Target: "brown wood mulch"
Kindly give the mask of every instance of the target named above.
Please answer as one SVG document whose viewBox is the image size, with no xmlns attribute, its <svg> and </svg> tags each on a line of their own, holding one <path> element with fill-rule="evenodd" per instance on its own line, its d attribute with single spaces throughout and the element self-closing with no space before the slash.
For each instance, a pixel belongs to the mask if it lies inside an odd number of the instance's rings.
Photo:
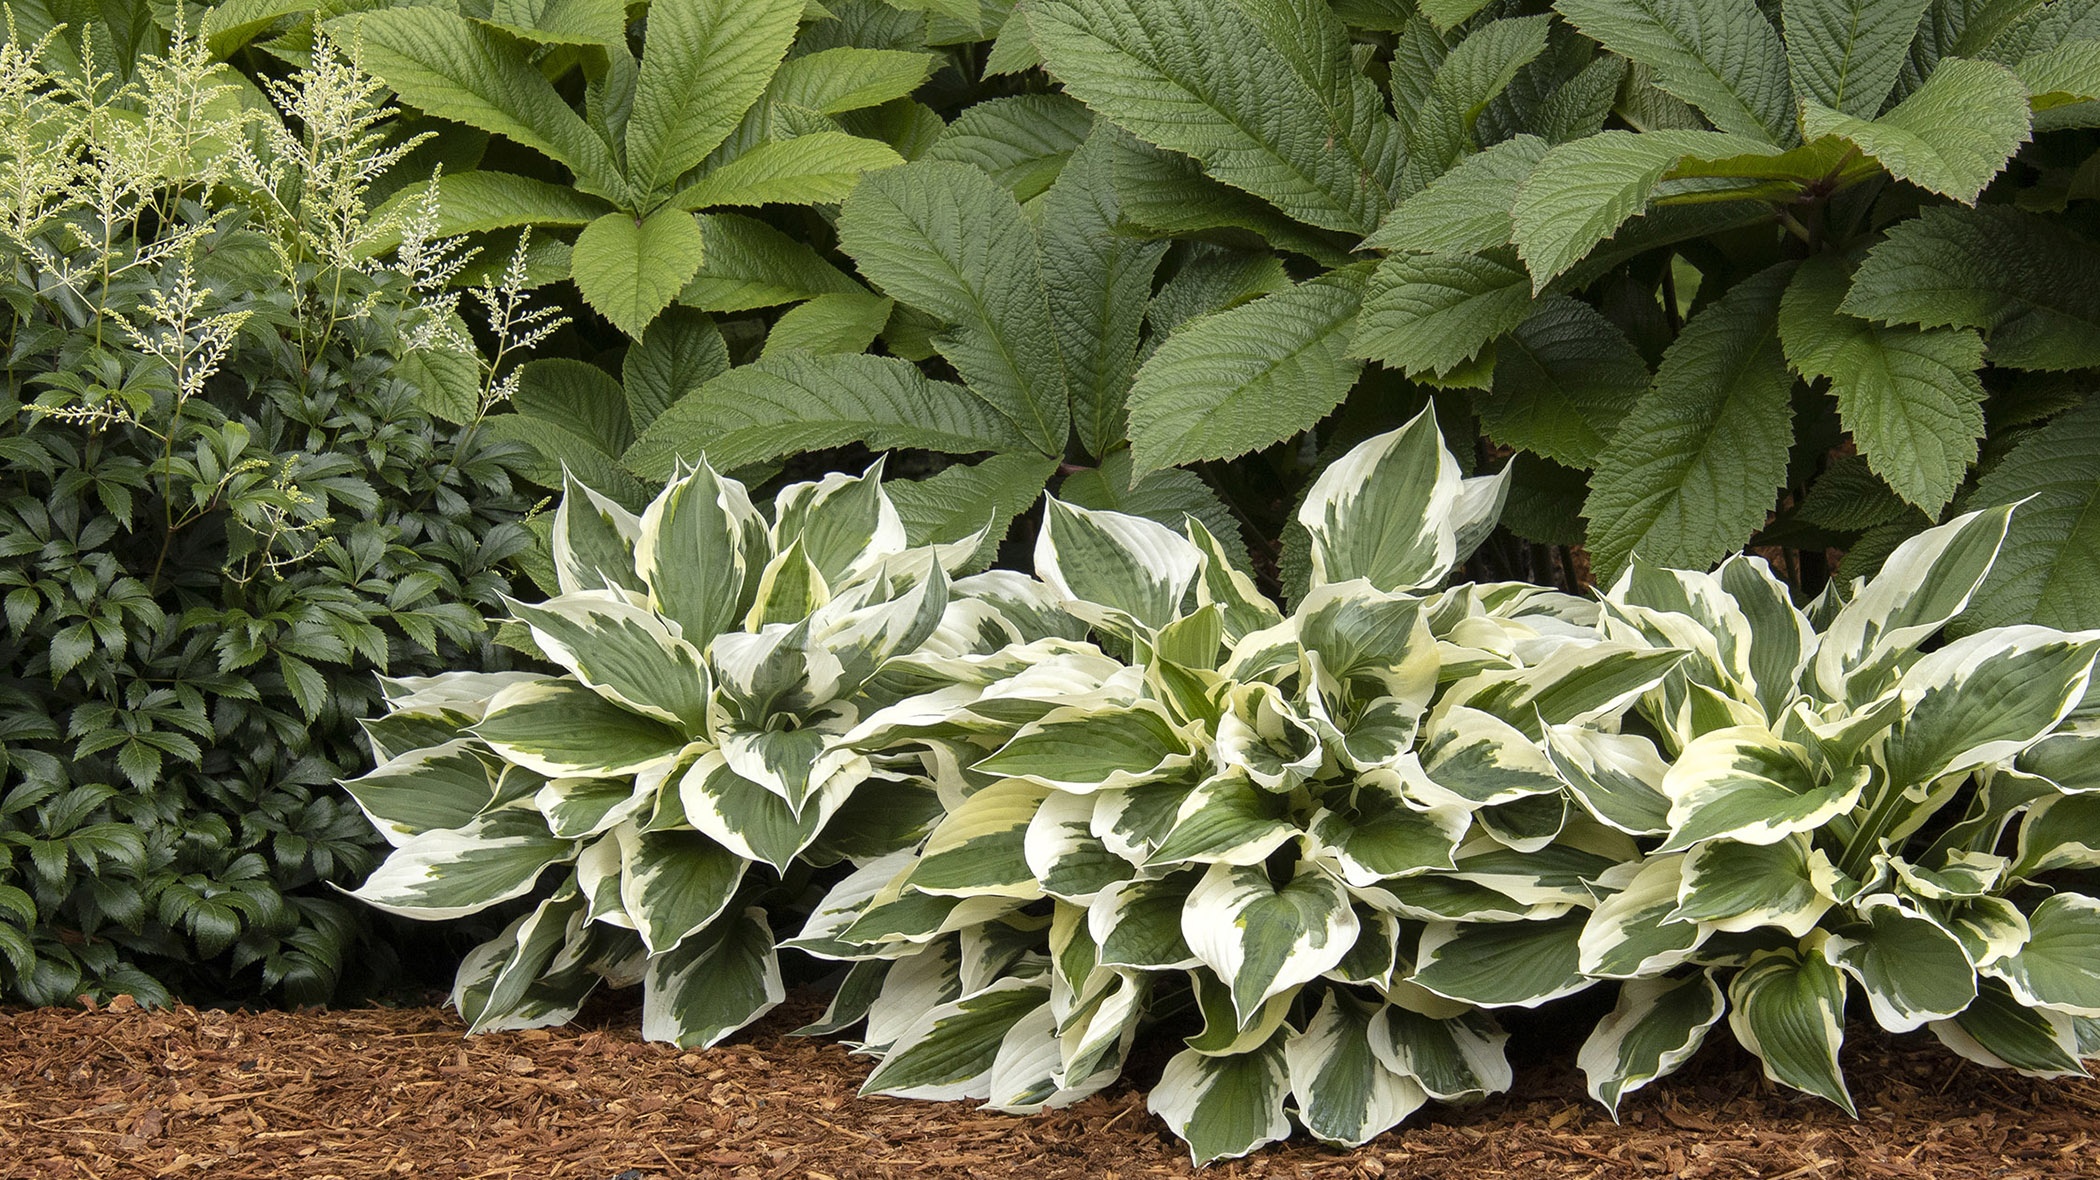
<svg viewBox="0 0 2100 1180">
<path fill-rule="evenodd" d="M 801 995 L 731 1045 L 697 1052 L 640 1042 L 633 1007 L 598 1006 L 567 1028 L 462 1039 L 456 1016 L 434 1008 L 300 1012 L 144 1011 L 122 1000 L 102 1010 L 0 1011 L 0 1177 L 10 1180 L 200 1177 L 206 1180 L 317 1180 L 401 1176 L 475 1180 L 650 1180 L 703 1177 L 769 1180 L 845 1180 L 862 1177 L 1083 1177 L 1140 1180 L 1193 1174 L 1186 1156 L 1127 1084 L 1060 1112 L 1022 1119 L 945 1104 L 856 1097 L 869 1066 L 837 1044 L 784 1036 L 818 1006 Z M 2032 1080 L 1964 1063 L 1926 1037 L 1889 1038 L 1856 1030 L 1844 1056 L 1861 1120 L 1776 1088 L 1721 1035 L 1688 1070 L 1629 1098 L 1618 1126 L 1584 1096 L 1580 1075 L 1560 1056 L 1520 1063 L 1515 1092 L 1469 1108 L 1431 1107 L 1361 1150 L 1340 1153 L 1300 1139 L 1205 1171 L 1209 1177 L 1418 1178 L 1430 1180 L 1582 1180 L 1650 1176 L 1784 1180 L 2100 1177 L 2100 1082 Z"/>
</svg>

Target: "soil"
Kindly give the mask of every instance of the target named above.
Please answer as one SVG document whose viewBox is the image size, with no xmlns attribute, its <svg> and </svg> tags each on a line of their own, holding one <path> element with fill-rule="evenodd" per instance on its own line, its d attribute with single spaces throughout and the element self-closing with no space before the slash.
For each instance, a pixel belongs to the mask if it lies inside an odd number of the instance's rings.
<svg viewBox="0 0 2100 1180">
<path fill-rule="evenodd" d="M 1127 1083 L 1063 1111 L 1023 1119 L 947 1104 L 856 1097 L 869 1066 L 836 1043 L 785 1036 L 821 1008 L 813 994 L 803 994 L 726 1047 L 694 1052 L 640 1041 L 631 1001 L 596 1005 L 567 1028 L 464 1038 L 457 1016 L 437 1008 L 297 1012 L 145 1011 L 123 1000 L 99 1010 L 0 1011 L 0 1177 L 9 1180 L 205 1177 L 209 1180 L 343 1180 L 394 1175 L 462 1180 L 648 1180 L 703 1177 L 814 1180 L 885 1177 L 1025 1177 L 1139 1180 L 1192 1175 L 1187 1156 Z M 1590 1180 L 1648 1176 L 1836 1180 L 2100 1177 L 2100 1082 L 2040 1081 L 1964 1063 L 1926 1036 L 1891 1038 L 1856 1028 L 1843 1056 L 1861 1119 L 1765 1082 L 1753 1061 L 1719 1036 L 1688 1069 L 1627 1099 L 1618 1125 L 1585 1096 L 1571 1049 L 1519 1062 L 1514 1092 L 1468 1108 L 1430 1107 L 1360 1151 L 1334 1152 L 1302 1138 L 1206 1169 L 1204 1177 L 1421 1178 L 1428 1180 Z"/>
</svg>

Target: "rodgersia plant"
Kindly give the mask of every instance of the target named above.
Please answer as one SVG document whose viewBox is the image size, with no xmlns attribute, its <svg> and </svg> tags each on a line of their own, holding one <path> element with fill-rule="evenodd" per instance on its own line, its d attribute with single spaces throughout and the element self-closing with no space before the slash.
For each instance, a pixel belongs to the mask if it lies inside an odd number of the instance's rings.
<svg viewBox="0 0 2100 1180">
<path fill-rule="evenodd" d="M 705 463 L 672 482 L 639 517 L 572 481 L 554 522 L 552 549 L 560 593 L 543 603 L 509 606 L 562 675 L 456 673 L 391 686 L 390 712 L 367 727 L 383 764 L 346 786 L 396 848 L 354 895 L 398 915 L 444 919 L 531 895 L 538 905 L 466 959 L 453 998 L 477 1031 L 561 1023 L 600 981 L 645 986 L 644 1034 L 688 1045 L 719 1041 L 783 997 L 769 912 L 797 903 L 814 867 L 880 856 L 916 842 L 941 811 L 916 755 L 890 759 L 844 740 L 873 704 L 940 686 L 940 666 L 911 662 L 926 650 L 959 657 L 1035 637 L 996 604 L 1011 597 L 1027 616 L 1028 591 L 997 575 L 949 582 L 978 544 L 911 548 L 876 469 L 784 487 L 767 516 Z"/>
</svg>

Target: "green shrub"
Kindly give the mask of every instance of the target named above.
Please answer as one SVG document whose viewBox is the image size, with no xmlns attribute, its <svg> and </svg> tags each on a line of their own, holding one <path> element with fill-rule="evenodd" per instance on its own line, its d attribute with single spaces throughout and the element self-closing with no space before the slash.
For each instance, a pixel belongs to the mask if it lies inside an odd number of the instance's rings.
<svg viewBox="0 0 2100 1180">
<path fill-rule="evenodd" d="M 369 187 L 414 144 L 391 137 L 371 81 L 319 43 L 310 66 L 261 95 L 184 36 L 112 74 L 96 23 L 82 41 L 11 34 L 0 53 L 0 296 L 5 298 L 5 497 L 0 502 L 0 692 L 6 712 L 0 839 L 0 985 L 31 1002 L 64 1002 L 81 992 L 320 1001 L 335 993 L 355 957 L 361 986 L 385 980 L 392 960 L 362 911 L 329 888 L 362 877 L 378 859 L 368 825 L 332 782 L 369 764 L 357 720 L 378 706 L 374 671 L 405 675 L 461 666 L 504 666 L 481 619 L 510 587 L 509 561 L 531 542 L 520 522 L 532 502 L 509 486 L 517 449 L 477 430 L 478 416 L 509 387 L 447 323 L 458 296 L 444 287 L 461 260 L 428 240 L 424 226 L 372 219 L 365 206 Z M 548 326 L 520 307 L 514 285 L 484 292 L 499 347 L 517 347 Z M 442 390 L 406 380 L 442 361 L 464 369 L 479 390 L 444 420 Z M 362 258 L 363 242 L 408 230 L 398 264 Z"/>
</svg>

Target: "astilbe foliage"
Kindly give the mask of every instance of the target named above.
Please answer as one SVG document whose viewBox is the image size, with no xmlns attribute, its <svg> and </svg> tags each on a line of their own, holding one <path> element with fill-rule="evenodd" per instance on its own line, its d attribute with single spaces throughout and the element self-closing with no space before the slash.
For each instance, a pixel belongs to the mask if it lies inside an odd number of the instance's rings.
<svg viewBox="0 0 2100 1180">
<path fill-rule="evenodd" d="M 321 40 L 308 67 L 271 87 L 282 112 L 261 104 L 187 34 L 116 72 L 91 34 L 65 66 L 46 64 L 58 40 L 26 41 L 12 27 L 0 53 L 0 295 L 4 295 L 6 488 L 0 499 L 0 697 L 6 704 L 0 806 L 0 988 L 32 1002 L 67 1002 L 79 993 L 319 1001 L 336 994 L 355 955 L 360 987 L 385 983 L 391 953 L 364 911 L 329 888 L 361 877 L 378 861 L 370 828 L 333 781 L 369 765 L 356 720 L 378 707 L 373 671 L 403 674 L 503 663 L 482 618 L 510 587 L 509 560 L 531 542 L 520 522 L 532 503 L 508 487 L 514 447 L 482 436 L 477 420 L 505 383 L 463 337 L 443 337 L 454 256 L 406 223 L 372 218 L 367 190 L 411 146 L 392 134 L 370 80 Z M 447 351 L 479 376 L 484 403 L 441 420 L 431 390 L 404 380 L 401 357 Z M 414 241 L 400 264 L 358 254 L 358 242 L 405 231 Z"/>
</svg>

